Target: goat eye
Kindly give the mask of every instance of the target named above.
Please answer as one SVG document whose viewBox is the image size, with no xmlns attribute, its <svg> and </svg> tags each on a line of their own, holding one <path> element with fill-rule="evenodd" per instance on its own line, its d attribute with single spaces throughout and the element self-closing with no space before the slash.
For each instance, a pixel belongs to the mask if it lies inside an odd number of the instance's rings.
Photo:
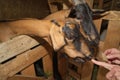
<svg viewBox="0 0 120 80">
<path fill-rule="evenodd" d="M 70 40 L 74 38 L 74 32 L 67 26 L 66 26 L 62 28 L 66 38 L 70 39 Z"/>
</svg>

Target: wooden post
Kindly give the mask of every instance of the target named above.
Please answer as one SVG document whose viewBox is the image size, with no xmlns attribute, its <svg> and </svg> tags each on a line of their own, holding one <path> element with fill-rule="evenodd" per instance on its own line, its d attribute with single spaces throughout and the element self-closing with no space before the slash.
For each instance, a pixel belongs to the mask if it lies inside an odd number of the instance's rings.
<svg viewBox="0 0 120 80">
<path fill-rule="evenodd" d="M 98 20 L 94 20 L 94 25 L 95 23 L 96 28 L 98 31 L 99 34 L 100 32 L 102 21 L 102 19 L 96 19 Z"/>
<path fill-rule="evenodd" d="M 108 49 L 109 48 L 118 48 L 119 47 L 120 39 L 120 35 L 119 37 L 120 31 L 120 20 L 109 20 L 108 28 L 106 38 L 104 42 L 104 50 Z"/>
<path fill-rule="evenodd" d="M 101 9 L 103 8 L 103 1 L 105 0 L 99 0 L 99 7 L 98 5 L 99 9 Z"/>
<path fill-rule="evenodd" d="M 32 65 L 31 65 L 25 69 L 21 71 L 21 74 L 27 76 L 36 76 L 34 65 L 33 63 Z"/>
<path fill-rule="evenodd" d="M 106 49 L 113 48 L 119 48 L 120 44 L 120 35 L 119 37 L 120 31 L 120 22 L 119 24 L 120 20 L 109 20 L 107 32 L 106 37 L 105 39 L 103 48 L 101 50 L 103 53 Z M 105 74 L 106 75 L 108 71 L 108 70 L 102 67 L 100 67 L 99 70 L 97 78 L 97 80 L 106 80 Z"/>
<path fill-rule="evenodd" d="M 91 62 L 87 62 L 83 64 L 81 74 L 81 80 L 91 80 L 92 73 L 93 67 L 93 63 Z"/>
<path fill-rule="evenodd" d="M 5 80 L 9 77 L 11 77 L 15 75 L 17 73 L 21 71 L 31 65 L 36 61 L 45 56 L 49 53 L 48 52 L 45 47 L 44 47 L 40 45 L 38 45 L 39 43 L 35 40 L 27 36 L 21 36 L 17 37 L 12 39 L 12 40 L 5 42 L 1 44 L 0 45 L 0 54 L 1 52 L 0 56 L 1 56 L 0 60 L 2 64 L 0 64 L 0 80 Z M 25 71 L 21 72 L 24 74 L 28 74 L 32 75 L 35 73 L 31 74 L 27 72 L 29 70 L 31 71 L 28 72 L 32 71 L 29 69 L 32 69 L 30 68 L 34 69 L 32 65 L 31 67 L 30 67 Z M 38 46 L 34 48 L 33 48 L 34 46 Z M 5 55 L 6 54 L 8 55 Z"/>
<path fill-rule="evenodd" d="M 50 12 L 53 13 L 57 11 L 58 11 L 57 5 L 51 4 L 56 1 L 54 0 L 48 0 L 48 4 L 50 9 Z"/>
<path fill-rule="evenodd" d="M 61 55 L 64 54 L 60 52 L 56 53 L 58 54 L 58 69 L 60 74 L 62 78 L 62 80 L 65 80 L 67 73 L 67 64 L 68 64 L 66 59 Z"/>
<path fill-rule="evenodd" d="M 7 79 L 8 80 L 53 80 L 51 79 L 47 79 L 38 77 L 34 77 L 21 75 L 16 75 Z"/>
<path fill-rule="evenodd" d="M 86 0 L 86 1 L 92 10 L 93 6 L 94 0 Z"/>
<path fill-rule="evenodd" d="M 46 55 L 43 59 L 43 65 L 44 71 L 47 77 L 53 77 L 53 66 L 52 59 L 50 55 Z"/>
</svg>

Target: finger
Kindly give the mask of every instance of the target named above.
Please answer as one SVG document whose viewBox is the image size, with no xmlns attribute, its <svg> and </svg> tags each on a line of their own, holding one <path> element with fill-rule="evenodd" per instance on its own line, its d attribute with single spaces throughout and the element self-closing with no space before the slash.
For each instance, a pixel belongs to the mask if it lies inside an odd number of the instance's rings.
<svg viewBox="0 0 120 80">
<path fill-rule="evenodd" d="M 107 61 L 107 63 L 111 64 L 112 62 L 111 61 Z"/>
<path fill-rule="evenodd" d="M 120 80 L 120 72 L 116 71 L 116 73 L 114 75 L 116 76 L 116 80 Z"/>
<path fill-rule="evenodd" d="M 120 60 L 114 60 L 111 62 L 119 65 L 120 64 Z"/>
<path fill-rule="evenodd" d="M 106 75 L 106 78 L 109 80 L 113 80 L 114 76 L 115 77 L 114 73 L 115 75 L 115 70 L 113 70 L 109 71 Z"/>
<path fill-rule="evenodd" d="M 105 56 L 109 59 L 118 58 L 119 60 L 119 54 L 113 54 Z"/>
<path fill-rule="evenodd" d="M 111 53 L 112 49 L 109 49 L 105 50 L 104 54 L 107 55 Z"/>
<path fill-rule="evenodd" d="M 111 70 L 113 67 L 113 65 L 108 63 L 97 61 L 93 59 L 91 61 L 95 64 L 103 67 L 109 70 Z"/>
</svg>

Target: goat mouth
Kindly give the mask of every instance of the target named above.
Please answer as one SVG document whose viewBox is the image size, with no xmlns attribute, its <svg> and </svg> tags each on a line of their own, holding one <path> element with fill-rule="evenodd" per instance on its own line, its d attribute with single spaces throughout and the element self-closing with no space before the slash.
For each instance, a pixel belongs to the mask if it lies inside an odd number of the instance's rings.
<svg viewBox="0 0 120 80">
<path fill-rule="evenodd" d="M 84 63 L 91 60 L 93 57 L 94 56 L 90 55 L 83 58 L 79 57 L 74 58 L 74 61 L 78 63 Z"/>
</svg>

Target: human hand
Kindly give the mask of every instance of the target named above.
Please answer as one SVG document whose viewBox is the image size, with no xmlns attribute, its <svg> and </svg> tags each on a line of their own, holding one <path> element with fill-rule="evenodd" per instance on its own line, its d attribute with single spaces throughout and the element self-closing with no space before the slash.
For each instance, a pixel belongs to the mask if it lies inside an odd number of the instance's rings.
<svg viewBox="0 0 120 80">
<path fill-rule="evenodd" d="M 111 70 L 106 74 L 106 78 L 109 80 L 120 80 L 120 66 L 111 64 L 104 62 L 97 61 L 93 59 L 91 61 L 95 64 L 103 67 L 109 70 Z"/>
<path fill-rule="evenodd" d="M 111 63 L 120 64 L 120 51 L 118 49 L 114 48 L 110 49 L 108 49 L 102 54 L 105 54 L 107 59 L 108 59 L 108 62 Z"/>
</svg>

